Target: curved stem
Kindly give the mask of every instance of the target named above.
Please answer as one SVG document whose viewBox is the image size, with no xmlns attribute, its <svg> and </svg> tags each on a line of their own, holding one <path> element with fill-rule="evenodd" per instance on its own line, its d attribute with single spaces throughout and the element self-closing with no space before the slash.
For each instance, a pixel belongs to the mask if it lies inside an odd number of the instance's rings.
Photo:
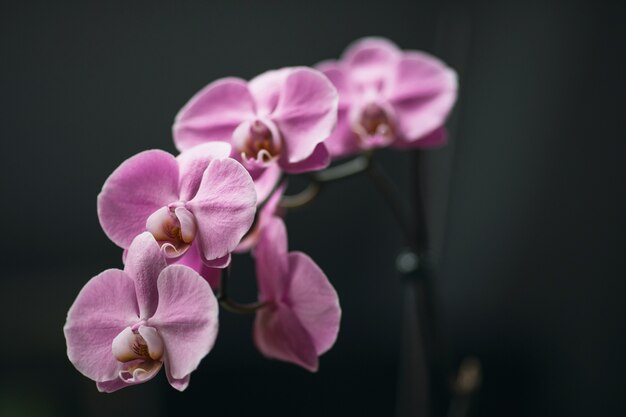
<svg viewBox="0 0 626 417">
<path fill-rule="evenodd" d="M 220 305 L 226 310 L 232 313 L 243 314 L 248 314 L 255 313 L 266 304 L 262 302 L 258 302 L 246 304 L 241 304 L 234 301 L 230 299 L 220 299 Z"/>
<path fill-rule="evenodd" d="M 351 160 L 340 165 L 333 166 L 321 171 L 311 174 L 312 179 L 321 183 L 330 182 L 351 177 L 367 170 L 373 155 L 373 151 L 369 150 Z"/>
<path fill-rule="evenodd" d="M 324 184 L 348 178 L 359 174 L 366 171 L 369 167 L 373 151 L 369 150 L 349 161 L 342 164 L 327 168 L 327 169 L 313 173 L 309 175 L 310 181 L 309 185 L 302 191 L 296 194 L 283 196 L 280 203 L 280 207 L 290 209 L 299 208 L 307 205 L 313 201 L 319 194 Z"/>
<path fill-rule="evenodd" d="M 220 286 L 217 298 L 220 304 L 224 309 L 233 313 L 246 314 L 254 313 L 265 305 L 265 303 L 259 301 L 245 304 L 234 301 L 228 295 L 228 283 L 231 271 L 231 266 L 228 266 L 221 274 Z"/>
<path fill-rule="evenodd" d="M 263 201 L 257 204 L 257 212 L 259 212 L 268 202 L 271 199 L 275 192 L 287 182 L 287 178 L 286 178 L 284 173 L 281 173 L 278 179 L 271 190 Z"/>
<path fill-rule="evenodd" d="M 417 252 L 419 245 L 415 235 L 415 230 L 416 222 L 414 218 L 408 210 L 395 185 L 376 161 L 372 159 L 369 163 L 367 173 L 374 184 L 388 204 L 405 237 L 406 243 L 412 250 Z"/>
<path fill-rule="evenodd" d="M 307 187 L 302 191 L 294 195 L 286 195 L 282 197 L 280 203 L 279 202 L 281 208 L 291 209 L 303 207 L 312 202 L 317 196 L 321 190 L 321 184 L 315 181 L 311 181 Z"/>
</svg>

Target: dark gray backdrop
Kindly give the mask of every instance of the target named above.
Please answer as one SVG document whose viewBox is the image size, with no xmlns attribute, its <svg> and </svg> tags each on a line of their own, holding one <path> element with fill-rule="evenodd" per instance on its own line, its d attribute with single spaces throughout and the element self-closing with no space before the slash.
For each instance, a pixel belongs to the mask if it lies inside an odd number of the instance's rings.
<svg viewBox="0 0 626 417">
<path fill-rule="evenodd" d="M 334 349 L 322 358 L 320 372 L 314 375 L 290 365 L 265 360 L 255 350 L 250 337 L 252 318 L 222 313 L 218 344 L 193 375 L 190 389 L 181 395 L 167 386 L 162 375 L 155 381 L 111 395 L 98 394 L 94 384 L 77 373 L 66 358 L 62 329 L 67 309 L 83 284 L 100 270 L 121 265 L 120 252 L 100 231 L 94 201 L 106 177 L 124 159 L 148 147 L 174 151 L 169 130 L 175 113 L 195 91 L 216 78 L 232 75 L 248 78 L 268 69 L 291 65 L 309 65 L 339 55 L 348 43 L 364 35 L 387 36 L 404 48 L 422 49 L 439 55 L 460 72 L 461 97 L 451 121 L 451 145 L 426 156 L 429 220 L 438 275 L 441 326 L 448 342 L 447 356 L 453 365 L 469 354 L 479 356 L 484 366 L 484 385 L 474 411 L 481 416 L 624 415 L 624 211 L 624 3 L 616 1 L 505 2 L 362 1 L 270 2 L 2 2 L 0 9 L 0 115 L 2 208 L 2 277 L 0 283 L 0 416 L 138 415 L 391 416 L 395 407 L 403 289 L 393 269 L 393 259 L 401 247 L 400 235 L 383 202 L 364 178 L 354 178 L 328 188 L 311 207 L 288 215 L 291 248 L 306 251 L 322 266 L 340 293 L 344 314 L 340 336 Z M 412 190 L 408 155 L 382 152 L 381 160 L 407 196 Z M 251 262 L 237 258 L 234 272 L 241 282 L 235 290 L 241 299 L 253 300 Z"/>
</svg>

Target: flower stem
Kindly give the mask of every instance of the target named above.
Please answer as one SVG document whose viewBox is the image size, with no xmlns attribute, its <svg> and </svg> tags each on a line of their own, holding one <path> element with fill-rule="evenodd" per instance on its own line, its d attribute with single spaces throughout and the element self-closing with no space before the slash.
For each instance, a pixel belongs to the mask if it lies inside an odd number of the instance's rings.
<svg viewBox="0 0 626 417">
<path fill-rule="evenodd" d="M 416 221 L 414 217 L 408 209 L 397 188 L 379 164 L 372 158 L 366 171 L 371 181 L 381 194 L 391 209 L 394 216 L 404 235 L 405 241 L 412 251 L 419 252 L 418 244 L 415 233 L 416 227 Z"/>
<path fill-rule="evenodd" d="M 313 201 L 317 196 L 321 190 L 321 183 L 315 181 L 311 181 L 306 188 L 302 191 L 294 195 L 287 195 L 283 196 L 280 202 L 280 207 L 287 209 L 294 209 L 303 207 L 307 205 Z"/>
<path fill-rule="evenodd" d="M 217 298 L 221 306 L 226 310 L 233 313 L 242 314 L 249 314 L 254 313 L 265 305 L 265 302 L 258 301 L 251 303 L 240 303 L 233 300 L 228 296 L 228 283 L 231 271 L 231 265 L 224 269 L 221 275 L 220 286 Z"/>
<path fill-rule="evenodd" d="M 245 304 L 241 304 L 234 301 L 230 299 L 220 299 L 220 305 L 226 310 L 232 313 L 241 314 L 250 314 L 255 313 L 266 304 L 262 302 L 257 302 Z"/>
<path fill-rule="evenodd" d="M 324 184 L 334 182 L 354 176 L 366 171 L 369 167 L 372 156 L 372 151 L 370 150 L 345 163 L 328 168 L 308 175 L 310 182 L 308 186 L 302 191 L 296 194 L 283 196 L 280 203 L 281 208 L 291 209 L 300 208 L 305 206 L 312 202 L 319 194 Z"/>
<path fill-rule="evenodd" d="M 319 183 L 323 183 L 335 181 L 351 177 L 367 170 L 373 155 L 373 151 L 369 150 L 351 160 L 340 165 L 333 166 L 321 171 L 311 174 L 312 179 Z"/>
</svg>

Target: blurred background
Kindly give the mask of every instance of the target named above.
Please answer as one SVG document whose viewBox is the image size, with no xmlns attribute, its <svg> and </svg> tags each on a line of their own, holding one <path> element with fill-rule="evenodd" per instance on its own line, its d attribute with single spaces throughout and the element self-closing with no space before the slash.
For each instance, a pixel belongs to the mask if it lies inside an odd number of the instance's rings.
<svg viewBox="0 0 626 417">
<path fill-rule="evenodd" d="M 78 373 L 66 358 L 62 328 L 68 308 L 86 281 L 106 268 L 121 266 L 121 252 L 101 232 L 96 213 L 96 197 L 106 177 L 127 157 L 151 147 L 175 152 L 169 131 L 176 112 L 196 91 L 214 79 L 230 75 L 249 78 L 270 68 L 311 64 L 339 56 L 350 42 L 367 34 L 387 37 L 405 49 L 420 49 L 436 54 L 460 73 L 460 97 L 449 123 L 450 146 L 424 155 L 422 164 L 434 265 L 439 329 L 447 342 L 443 355 L 453 369 L 468 355 L 481 359 L 484 382 L 471 411 L 477 416 L 625 416 L 625 220 L 625 5 L 623 1 L 357 1 L 297 2 L 168 2 L 2 1 L 0 8 L 0 123 L 2 218 L 0 301 L 0 417 L 173 415 L 253 416 L 386 416 L 395 414 L 398 388 L 404 286 L 394 269 L 395 256 L 402 250 L 402 239 L 393 217 L 365 176 L 330 185 L 313 205 L 287 215 L 291 249 L 308 252 L 323 268 L 338 291 L 343 309 L 342 329 L 335 347 L 322 357 L 320 371 L 314 375 L 292 365 L 266 360 L 256 351 L 251 338 L 252 317 L 221 312 L 218 344 L 193 375 L 189 389 L 182 394 L 168 387 L 163 374 L 151 382 L 108 395 L 98 393 L 94 383 Z M 383 151 L 378 159 L 408 198 L 415 190 L 413 161 L 409 154 Z M 253 301 L 255 294 L 251 260 L 240 256 L 234 261 L 234 292 L 242 301 Z"/>
</svg>

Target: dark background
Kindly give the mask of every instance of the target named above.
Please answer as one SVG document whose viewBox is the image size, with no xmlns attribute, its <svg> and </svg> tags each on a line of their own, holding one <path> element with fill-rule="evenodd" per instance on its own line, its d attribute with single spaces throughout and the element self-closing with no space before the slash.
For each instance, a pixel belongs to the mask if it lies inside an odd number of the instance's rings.
<svg viewBox="0 0 626 417">
<path fill-rule="evenodd" d="M 102 233 L 96 216 L 96 196 L 109 173 L 126 158 L 149 147 L 174 151 L 169 130 L 175 114 L 193 93 L 212 80 L 230 75 L 248 78 L 268 69 L 294 65 L 307 65 L 338 56 L 351 41 L 366 35 L 387 36 L 403 48 L 434 52 L 460 73 L 460 98 L 450 122 L 451 145 L 425 156 L 429 222 L 435 263 L 440 325 L 448 343 L 445 356 L 454 367 L 467 355 L 477 355 L 484 367 L 483 386 L 473 410 L 479 416 L 608 416 L 625 414 L 624 318 L 625 272 L 624 124 L 626 15 L 623 1 L 500 2 L 360 1 L 294 2 L 59 2 L 3 1 L 0 7 L 0 118 L 2 218 L 0 301 L 0 416 L 252 415 L 257 416 L 385 416 L 394 414 L 399 373 L 403 286 L 394 270 L 394 257 L 402 249 L 401 235 L 381 197 L 362 176 L 330 186 L 312 206 L 287 216 L 291 248 L 307 252 L 321 265 L 339 292 L 344 314 L 336 347 L 322 357 L 320 371 L 314 375 L 291 365 L 264 359 L 251 344 L 251 318 L 222 312 L 218 344 L 193 375 L 189 389 L 181 394 L 168 387 L 162 374 L 151 382 L 110 395 L 98 394 L 94 383 L 78 374 L 66 358 L 62 328 L 67 310 L 84 283 L 103 269 L 121 266 L 121 253 Z M 407 196 L 415 190 L 409 179 L 413 168 L 408 155 L 384 150 L 379 159 Z M 245 301 L 255 298 L 250 260 L 235 259 L 236 294 Z"/>
</svg>

